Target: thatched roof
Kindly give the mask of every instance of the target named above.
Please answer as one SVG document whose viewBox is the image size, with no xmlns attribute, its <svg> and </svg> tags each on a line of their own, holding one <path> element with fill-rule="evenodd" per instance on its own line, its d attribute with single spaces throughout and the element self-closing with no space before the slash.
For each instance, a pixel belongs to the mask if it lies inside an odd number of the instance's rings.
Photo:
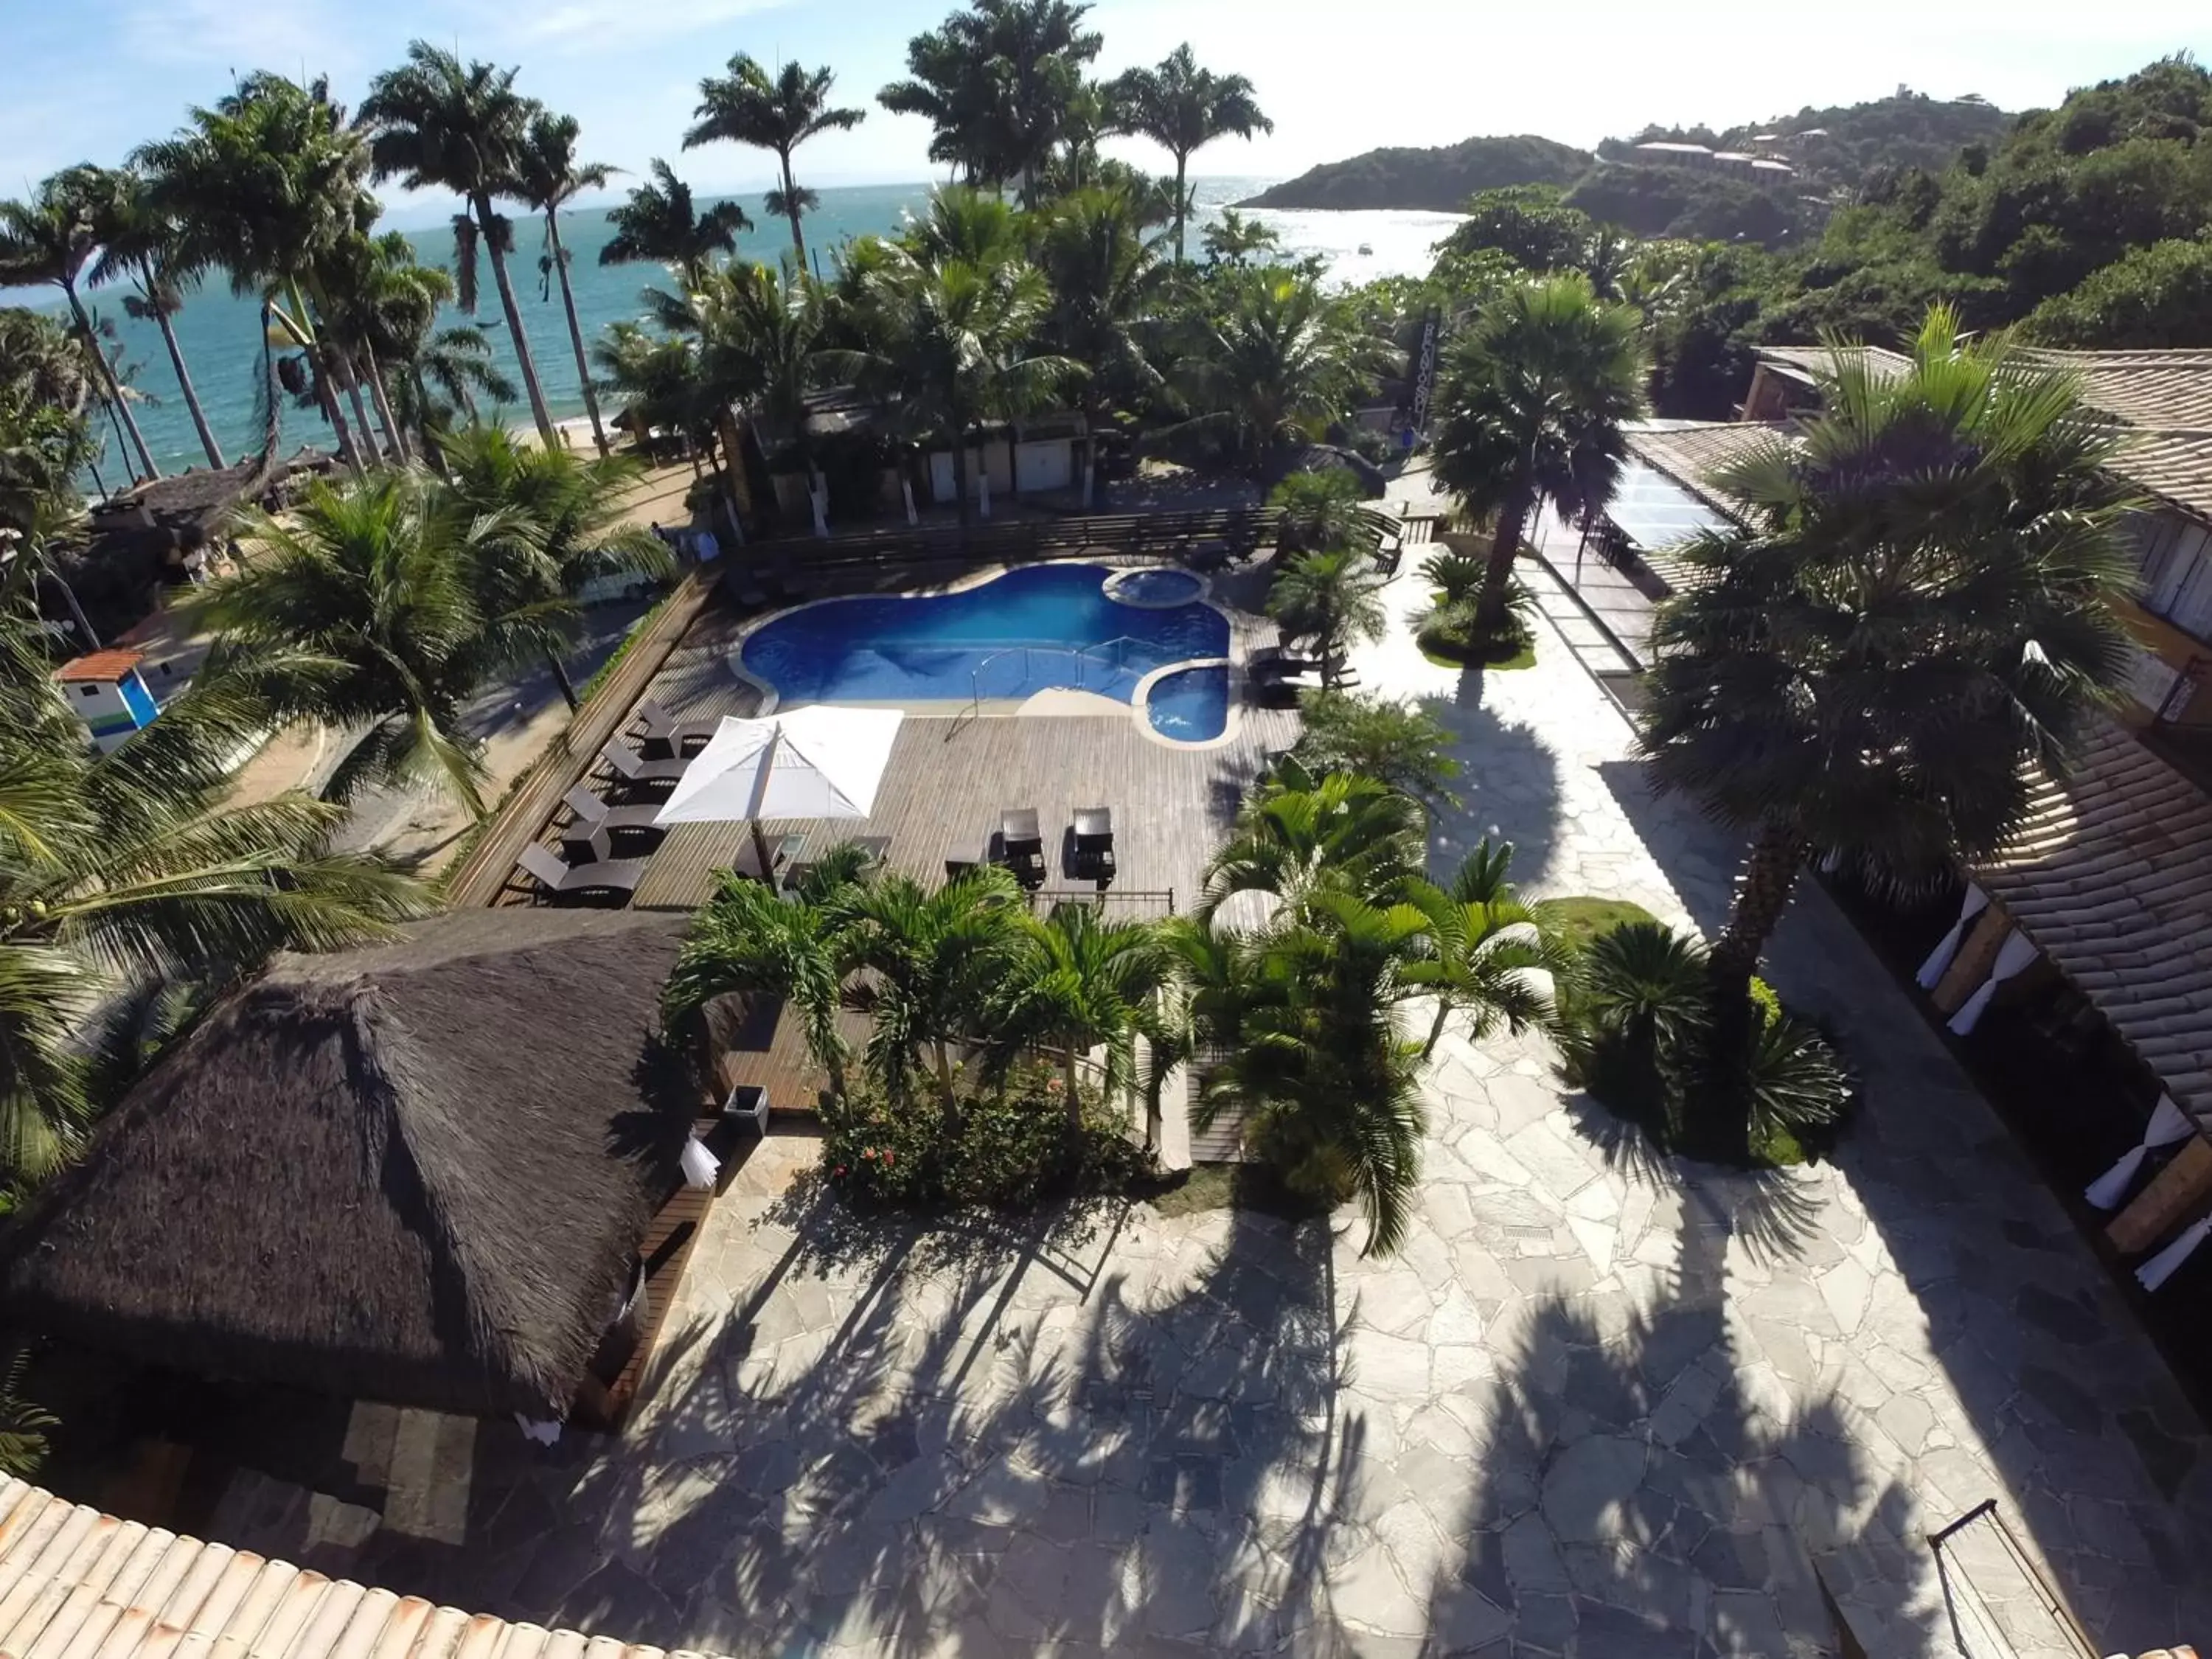
<svg viewBox="0 0 2212 1659">
<path fill-rule="evenodd" d="M 667 1189 L 697 1097 L 683 1066 L 655 1042 L 657 995 L 676 955 L 682 919 L 523 908 L 453 913 L 412 929 L 398 943 L 326 956 L 286 956 L 212 1013 L 104 1122 L 86 1159 L 42 1192 L 0 1244 L 0 1304 L 27 1323 L 74 1340 L 186 1370 L 448 1410 L 563 1415 L 621 1294 L 654 1195 Z"/>
</svg>

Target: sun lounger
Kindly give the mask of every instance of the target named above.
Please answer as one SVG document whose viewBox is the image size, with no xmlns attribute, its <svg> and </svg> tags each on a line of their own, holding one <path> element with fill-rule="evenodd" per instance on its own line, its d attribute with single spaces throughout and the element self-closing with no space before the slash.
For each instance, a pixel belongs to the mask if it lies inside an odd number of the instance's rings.
<svg viewBox="0 0 2212 1659">
<path fill-rule="evenodd" d="M 732 860 L 731 867 L 733 873 L 750 879 L 766 880 L 774 884 L 775 872 L 793 860 L 805 846 L 806 838 L 804 833 L 795 832 L 784 835 L 770 845 L 769 849 L 769 868 L 764 872 L 761 867 L 759 845 L 751 836 L 748 836 Z"/>
<path fill-rule="evenodd" d="M 661 808 L 658 804 L 610 805 L 580 781 L 563 799 L 573 819 L 562 831 L 564 854 L 572 864 L 599 857 L 599 847 L 620 838 L 644 842 L 642 851 L 650 852 L 665 835 L 665 829 L 653 822 Z"/>
<path fill-rule="evenodd" d="M 640 704 L 636 712 L 644 726 L 639 743 L 640 752 L 650 761 L 684 756 L 705 745 L 720 728 L 719 716 L 684 720 L 678 719 L 656 701 L 649 699 Z"/>
<path fill-rule="evenodd" d="M 994 838 L 994 860 L 1012 871 L 1018 882 L 1026 887 L 1041 886 L 1046 876 L 1046 864 L 1038 813 L 1034 808 L 1008 809 L 1001 812 L 1000 830 Z"/>
<path fill-rule="evenodd" d="M 1102 890 L 1112 882 L 1116 872 L 1111 810 L 1108 806 L 1079 808 L 1074 811 L 1069 853 L 1063 861 L 1064 871 L 1071 879 L 1095 881 Z"/>
<path fill-rule="evenodd" d="M 618 738 L 609 743 L 602 756 L 621 783 L 629 787 L 672 787 L 683 776 L 690 759 L 678 756 L 648 760 L 627 741 Z"/>
<path fill-rule="evenodd" d="M 532 878 L 547 897 L 554 899 L 593 898 L 626 903 L 644 873 L 647 860 L 599 859 L 586 864 L 571 865 L 541 844 L 526 848 L 518 860 L 518 868 Z"/>
</svg>

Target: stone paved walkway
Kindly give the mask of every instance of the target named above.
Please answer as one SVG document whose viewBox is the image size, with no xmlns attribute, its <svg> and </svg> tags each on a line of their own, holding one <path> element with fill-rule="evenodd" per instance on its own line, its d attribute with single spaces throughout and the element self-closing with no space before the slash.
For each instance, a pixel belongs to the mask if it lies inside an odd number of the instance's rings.
<svg viewBox="0 0 2212 1659">
<path fill-rule="evenodd" d="M 480 1437 L 465 1548 L 415 1549 L 386 1530 L 359 1564 L 389 1583 L 506 1613 L 732 1654 L 1273 1653 L 1780 1656 L 1832 1651 L 1814 1561 L 1887 1655 L 1950 1651 L 1923 1532 L 1994 1496 L 2106 1651 L 2212 1637 L 2212 1461 L 2195 1419 L 2086 1249 L 1912 1008 L 1832 910 L 1811 896 L 1786 921 L 1774 969 L 1785 995 L 1834 1021 L 1868 1079 L 1869 1112 L 1835 1165 L 1768 1182 L 1652 1164 L 1559 1088 L 1538 1045 L 1447 1042 L 1434 1070 L 1420 1211 L 1397 1260 L 1362 1260 L 1358 1222 L 1297 1226 L 1248 1211 L 1165 1218 L 1143 1206 L 1060 1218 L 1016 1235 L 856 1230 L 812 1204 L 798 1139 L 765 1142 L 714 1212 L 643 1407 L 619 1444 L 577 1440 L 543 1455 L 494 1430 Z M 1358 662 L 1367 684 L 1443 697 L 1467 766 L 1468 810 L 1438 829 L 1440 861 L 1491 830 L 1517 842 L 1517 874 L 1541 892 L 1610 892 L 1711 927 L 1727 899 L 1729 849 L 1682 810 L 1650 802 L 1626 761 L 1627 727 L 1559 648 L 1522 673 L 1463 676 L 1427 665 L 1400 629 Z M 2024 1652 L 2048 1651 L 2027 1607 L 2007 1606 Z"/>
</svg>

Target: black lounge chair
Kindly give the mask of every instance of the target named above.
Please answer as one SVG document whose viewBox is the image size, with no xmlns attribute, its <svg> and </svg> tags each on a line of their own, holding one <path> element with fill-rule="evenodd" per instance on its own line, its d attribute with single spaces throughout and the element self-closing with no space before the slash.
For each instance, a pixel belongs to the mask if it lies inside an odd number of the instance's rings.
<svg viewBox="0 0 2212 1659">
<path fill-rule="evenodd" d="M 658 804 L 611 805 L 592 793 L 587 786 L 580 782 L 563 799 L 573 819 L 562 831 L 564 854 L 572 865 L 603 857 L 600 848 L 624 838 L 641 844 L 641 850 L 648 853 L 659 846 L 667 830 L 653 821 L 661 809 Z"/>
<path fill-rule="evenodd" d="M 627 902 L 644 874 L 647 861 L 641 859 L 617 860 L 602 857 L 583 865 L 571 865 L 544 846 L 535 844 L 524 849 L 517 862 L 517 867 L 533 879 L 548 899 L 596 899 L 620 905 Z"/>
<path fill-rule="evenodd" d="M 1247 666 L 1247 689 L 1249 700 L 1261 708 L 1297 708 L 1301 691 L 1322 689 L 1324 682 L 1319 664 L 1304 659 L 1277 656 L 1252 660 Z"/>
<path fill-rule="evenodd" d="M 690 763 L 688 757 L 675 756 L 657 759 L 647 759 L 624 739 L 617 738 L 608 744 L 602 756 L 624 789 L 672 788 L 682 778 Z"/>
<path fill-rule="evenodd" d="M 1010 870 L 1024 887 L 1034 889 L 1042 885 L 1046 877 L 1046 862 L 1038 812 L 1033 808 L 1008 809 L 1001 812 L 1000 830 L 994 838 L 994 860 Z"/>
<path fill-rule="evenodd" d="M 1075 809 L 1069 850 L 1063 860 L 1064 871 L 1072 880 L 1094 880 L 1102 891 L 1113 882 L 1116 871 L 1111 808 L 1101 806 Z"/>
<path fill-rule="evenodd" d="M 649 699 L 640 704 L 636 712 L 644 727 L 637 740 L 640 751 L 647 760 L 662 760 L 694 754 L 711 739 L 720 726 L 720 717 L 679 720 L 656 701 Z"/>
</svg>

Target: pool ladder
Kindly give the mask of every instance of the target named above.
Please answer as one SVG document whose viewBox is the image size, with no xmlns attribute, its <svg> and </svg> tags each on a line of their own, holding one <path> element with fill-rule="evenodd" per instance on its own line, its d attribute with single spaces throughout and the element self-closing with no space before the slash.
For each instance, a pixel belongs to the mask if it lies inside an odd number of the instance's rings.
<svg viewBox="0 0 2212 1659">
<path fill-rule="evenodd" d="M 981 683 L 987 671 L 999 660 L 1019 655 L 1023 663 L 1021 684 L 1027 688 L 1034 678 L 1030 665 L 1033 653 L 1044 653 L 1055 657 L 1073 657 L 1077 662 L 1076 690 L 1088 690 L 1088 665 L 1100 653 L 1112 653 L 1106 664 L 1109 675 L 1127 672 L 1125 647 L 1148 643 L 1127 635 L 1080 647 L 1042 642 L 1011 645 L 986 656 L 971 672 L 971 703 L 968 719 L 981 716 Z"/>
</svg>

